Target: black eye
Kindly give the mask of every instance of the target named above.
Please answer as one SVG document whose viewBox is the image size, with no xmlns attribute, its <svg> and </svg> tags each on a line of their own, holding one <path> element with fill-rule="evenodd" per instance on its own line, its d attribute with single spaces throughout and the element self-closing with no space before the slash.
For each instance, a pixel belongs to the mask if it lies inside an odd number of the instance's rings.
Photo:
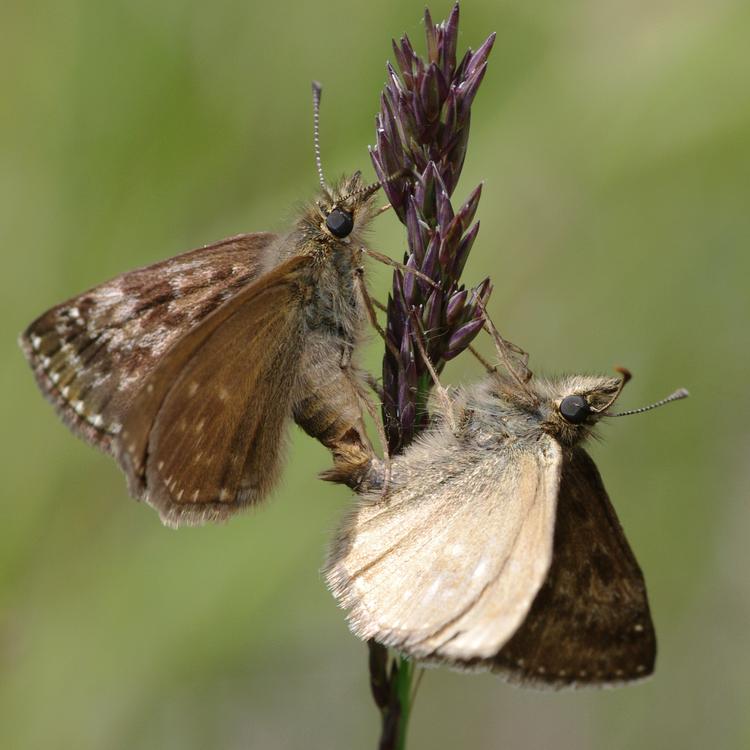
<svg viewBox="0 0 750 750">
<path fill-rule="evenodd" d="M 590 408 L 587 402 L 582 396 L 575 395 L 565 397 L 561 402 L 559 409 L 560 413 L 569 423 L 576 424 L 580 424 L 584 422 L 586 418 L 590 413 Z"/>
<path fill-rule="evenodd" d="M 339 238 L 343 238 L 347 236 L 352 232 L 354 224 L 352 214 L 339 208 L 334 208 L 328 215 L 326 219 L 326 225 L 329 231 L 335 236 Z"/>
</svg>

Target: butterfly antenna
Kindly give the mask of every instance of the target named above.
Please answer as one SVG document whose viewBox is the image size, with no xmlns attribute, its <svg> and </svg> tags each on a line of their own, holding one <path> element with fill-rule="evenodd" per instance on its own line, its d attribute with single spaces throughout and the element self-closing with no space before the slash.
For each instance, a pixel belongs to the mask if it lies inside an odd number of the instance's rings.
<svg viewBox="0 0 750 750">
<path fill-rule="evenodd" d="M 385 184 L 386 184 L 406 175 L 409 171 L 405 168 L 401 168 L 388 176 L 382 180 L 377 181 L 351 192 L 344 200 L 348 199 L 352 197 L 361 197 L 366 198 L 373 194 Z"/>
<path fill-rule="evenodd" d="M 673 401 L 684 399 L 689 396 L 688 389 L 681 388 L 663 399 L 647 406 L 614 414 L 609 414 L 606 416 L 619 417 L 642 413 L 664 405 Z"/>
<path fill-rule="evenodd" d="M 327 189 L 323 173 L 321 155 L 319 130 L 320 108 L 320 103 L 322 92 L 321 84 L 316 81 L 312 81 L 313 105 L 313 129 L 314 151 L 317 170 L 321 187 L 325 190 Z"/>
<path fill-rule="evenodd" d="M 632 378 L 630 371 L 622 367 L 615 367 L 614 369 L 621 374 L 621 379 L 619 384 L 615 393 L 607 404 L 599 408 L 591 408 L 591 411 L 595 413 L 602 413 L 612 406 L 612 405 L 619 397 L 624 387 Z"/>
</svg>

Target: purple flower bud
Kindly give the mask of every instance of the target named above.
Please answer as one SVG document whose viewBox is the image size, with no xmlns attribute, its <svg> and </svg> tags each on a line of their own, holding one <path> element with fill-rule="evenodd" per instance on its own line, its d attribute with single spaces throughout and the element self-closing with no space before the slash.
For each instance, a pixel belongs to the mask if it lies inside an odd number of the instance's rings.
<svg viewBox="0 0 750 750">
<path fill-rule="evenodd" d="M 444 24 L 443 49 L 443 71 L 446 78 L 450 80 L 453 77 L 456 65 L 456 50 L 458 34 L 459 14 L 459 7 L 457 2 L 453 8 L 447 22 Z"/>
<path fill-rule="evenodd" d="M 470 296 L 464 311 L 464 316 L 465 320 L 475 319 L 484 321 L 485 317 L 482 308 L 488 300 L 492 289 L 492 286 L 489 278 L 485 278 L 481 283 L 471 290 Z M 480 300 L 483 306 L 478 305 Z"/>
<path fill-rule="evenodd" d="M 451 89 L 446 98 L 443 108 L 443 128 L 439 145 L 442 151 L 452 141 L 456 128 L 458 113 L 457 103 L 455 90 Z"/>
<path fill-rule="evenodd" d="M 446 319 L 449 326 L 453 325 L 459 318 L 463 311 L 466 299 L 468 294 L 467 290 L 461 290 L 451 296 L 448 302 L 446 312 Z"/>
<path fill-rule="evenodd" d="M 470 60 L 467 65 L 462 77 L 467 78 L 471 76 L 476 70 L 485 65 L 496 39 L 496 33 L 493 31 L 481 46 L 471 56 Z"/>
<path fill-rule="evenodd" d="M 484 65 L 476 71 L 459 87 L 460 97 L 460 112 L 464 114 L 468 113 L 474 98 L 486 72 L 486 65 Z"/>
<path fill-rule="evenodd" d="M 454 215 L 449 196 L 445 188 L 442 185 L 437 191 L 437 217 L 438 225 L 442 227 L 447 227 L 453 219 Z"/>
<path fill-rule="evenodd" d="M 415 274 L 411 273 L 404 273 L 403 288 L 403 293 L 405 301 L 408 307 L 412 307 L 417 303 L 416 288 L 417 284 L 416 280 L 417 278 Z M 406 263 L 406 267 L 410 269 L 417 269 L 417 262 L 414 255 L 410 255 Z"/>
<path fill-rule="evenodd" d="M 493 287 L 491 281 L 489 277 L 486 277 L 480 284 L 477 288 L 479 298 L 485 307 L 488 301 L 492 291 Z"/>
<path fill-rule="evenodd" d="M 483 186 L 483 183 L 479 183 L 481 184 L 472 192 L 467 200 L 459 210 L 457 215 L 460 217 L 461 221 L 462 231 L 465 232 L 469 227 L 474 218 L 481 194 Z"/>
<path fill-rule="evenodd" d="M 454 71 L 453 78 L 455 81 L 459 81 L 463 80 L 465 76 L 465 72 L 467 68 L 470 63 L 474 53 L 469 49 L 465 53 L 463 58 Z"/>
<path fill-rule="evenodd" d="M 415 202 L 413 197 L 409 195 L 406 211 L 407 236 L 410 254 L 415 257 L 418 265 L 422 264 L 424 258 L 425 248 L 425 235 L 423 228 L 420 224 Z"/>
<path fill-rule="evenodd" d="M 448 225 L 442 237 L 441 246 L 439 256 L 440 267 L 443 271 L 445 276 L 452 276 L 453 259 L 461 238 L 462 231 L 460 218 L 456 217 Z"/>
<path fill-rule="evenodd" d="M 424 307 L 422 314 L 422 320 L 425 332 L 428 338 L 431 338 L 441 325 L 444 297 L 442 290 L 438 289 L 433 289 L 429 295 Z"/>
<path fill-rule="evenodd" d="M 439 231 L 435 231 L 429 242 L 421 270 L 427 276 L 437 281 L 439 278 L 438 268 L 441 239 Z"/>
<path fill-rule="evenodd" d="M 484 325 L 484 319 L 475 319 L 462 326 L 452 334 L 449 340 L 446 352 L 443 355 L 443 359 L 450 360 L 462 352 L 471 342 Z"/>
<path fill-rule="evenodd" d="M 420 97 L 425 116 L 426 122 L 434 122 L 440 113 L 441 101 L 437 75 L 437 65 L 431 64 L 421 82 L 420 89 Z"/>
<path fill-rule="evenodd" d="M 470 251 L 478 233 L 480 227 L 480 223 L 478 220 L 460 242 L 454 257 L 451 273 L 458 279 L 462 272 Z"/>
<path fill-rule="evenodd" d="M 438 44 L 438 35 L 436 26 L 434 25 L 428 8 L 425 8 L 424 21 L 427 44 L 427 56 L 430 63 L 437 63 L 440 58 L 440 52 Z"/>
</svg>

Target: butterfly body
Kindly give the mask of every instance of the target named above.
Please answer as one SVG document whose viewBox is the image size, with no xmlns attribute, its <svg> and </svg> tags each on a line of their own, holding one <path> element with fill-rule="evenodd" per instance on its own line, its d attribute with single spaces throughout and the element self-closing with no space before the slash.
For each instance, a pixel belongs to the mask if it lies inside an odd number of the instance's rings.
<svg viewBox="0 0 750 750">
<path fill-rule="evenodd" d="M 439 414 L 433 425 L 393 461 L 385 496 L 381 476 L 373 476 L 372 486 L 343 523 L 330 552 L 325 574 L 333 594 L 347 611 L 351 629 L 362 638 L 371 638 L 425 663 L 442 663 L 459 668 L 491 670 L 521 682 L 540 685 L 605 684 L 644 677 L 654 669 L 655 641 L 642 574 L 622 532 L 593 462 L 579 445 L 595 426 L 597 415 L 575 426 L 561 418 L 559 404 L 575 393 L 594 409 L 606 403 L 618 389 L 618 379 L 577 377 L 553 381 L 534 380 L 524 389 L 511 379 L 493 375 L 480 384 L 458 390 L 451 398 L 451 415 Z"/>
<path fill-rule="evenodd" d="M 333 452 L 334 460 L 364 470 L 373 455 L 361 416 L 363 389 L 351 357 L 363 334 L 365 311 L 356 281 L 362 232 L 372 216 L 371 192 L 363 191 L 358 173 L 321 193 L 319 201 L 302 209 L 292 231 L 282 236 L 265 233 L 242 235 L 118 277 L 48 311 L 29 326 L 19 340 L 43 392 L 76 435 L 114 455 L 126 473 L 130 493 L 154 506 L 168 525 L 192 524 L 224 519 L 238 509 L 260 501 L 279 480 L 287 422 L 290 417 Z M 350 224 L 342 238 L 327 229 L 328 217 L 338 211 Z"/>
</svg>

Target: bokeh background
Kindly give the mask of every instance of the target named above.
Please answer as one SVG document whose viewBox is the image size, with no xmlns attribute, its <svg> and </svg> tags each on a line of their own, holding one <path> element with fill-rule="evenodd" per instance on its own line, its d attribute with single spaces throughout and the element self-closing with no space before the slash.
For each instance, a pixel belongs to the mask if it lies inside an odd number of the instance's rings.
<svg viewBox="0 0 750 750">
<path fill-rule="evenodd" d="M 379 720 L 368 693 L 365 647 L 350 635 L 318 572 L 328 537 L 351 496 L 314 478 L 329 463 L 325 451 L 295 430 L 283 486 L 264 508 L 217 528 L 166 530 L 151 510 L 130 500 L 115 464 L 68 434 L 39 394 L 15 344 L 16 333 L 45 308 L 115 274 L 237 232 L 285 228 L 297 202 L 315 191 L 309 80 L 323 80 L 322 145 L 328 175 L 361 167 L 372 177 L 367 155 L 391 37 L 407 31 L 422 50 L 421 2 L 230 2 L 33 0 L 4 3 L 0 15 L 0 244 L 2 255 L 2 520 L 0 530 L 0 746 L 6 748 L 266 748 L 374 748 Z M 543 2 L 469 0 L 462 6 L 461 44 L 476 47 L 491 30 L 499 33 L 488 74 L 475 104 L 472 138 L 457 202 L 484 179 L 480 236 L 464 276 L 471 283 L 491 274 L 496 287 L 489 310 L 505 334 L 528 349 L 535 371 L 605 371 L 624 363 L 636 374 L 620 404 L 636 407 L 686 385 L 691 400 L 605 427 L 606 442 L 591 447 L 646 576 L 661 648 L 656 673 L 647 683 L 615 690 L 554 693 L 518 690 L 495 678 L 431 670 L 423 681 L 411 729 L 410 748 L 740 748 L 750 746 L 750 647 L 748 408 L 750 184 L 750 5 L 742 0 L 667 0 Z M 405 240 L 396 219 L 386 214 L 374 232 L 372 245 L 399 258 Z M 467 355 L 445 370 L 449 383 L 479 377 L 478 366 Z M 373 339 L 363 358 L 372 370 L 379 370 L 380 343 Z M 374 292 L 383 299 L 390 274 L 373 267 Z M 431 5 L 437 19 L 451 7 L 442 0 Z"/>
</svg>

